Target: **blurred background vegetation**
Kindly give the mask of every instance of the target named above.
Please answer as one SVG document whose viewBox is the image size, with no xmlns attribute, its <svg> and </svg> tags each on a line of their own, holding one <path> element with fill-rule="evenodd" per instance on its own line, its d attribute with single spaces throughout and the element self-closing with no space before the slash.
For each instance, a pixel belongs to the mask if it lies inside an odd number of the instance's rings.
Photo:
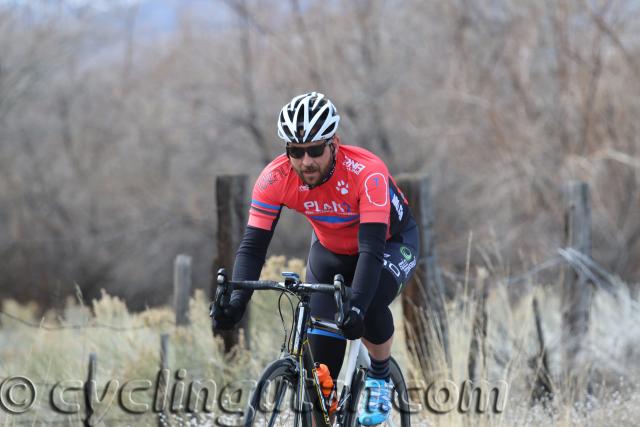
<svg viewBox="0 0 640 427">
<path fill-rule="evenodd" d="M 563 242 L 562 184 L 571 178 L 589 182 L 593 196 L 594 259 L 636 288 L 640 273 L 640 174 L 640 4 L 633 0 L 492 0 L 472 1 L 374 0 L 332 1 L 220 0 L 158 1 L 2 0 L 0 8 L 0 296 L 62 308 L 77 284 L 87 299 L 98 297 L 102 288 L 124 299 L 133 310 L 168 302 L 171 295 L 173 259 L 178 252 L 193 255 L 195 287 L 208 287 L 215 250 L 215 175 L 249 173 L 253 179 L 271 158 L 283 151 L 274 126 L 278 110 L 295 94 L 312 90 L 324 91 L 336 104 L 342 117 L 340 132 L 345 143 L 366 147 L 383 157 L 393 173 L 427 172 L 432 178 L 440 264 L 451 271 L 464 272 L 469 234 L 473 232 L 471 263 L 489 268 L 496 264 L 515 271 L 551 256 Z M 281 221 L 270 254 L 305 254 L 310 230 L 302 218 L 288 212 Z"/>
<path fill-rule="evenodd" d="M 427 389 L 443 372 L 458 386 L 469 378 L 468 362 L 479 302 L 469 291 L 447 305 L 450 332 L 451 366 L 446 366 L 443 357 L 436 357 L 437 370 L 431 378 L 421 369 L 418 360 L 428 357 L 423 348 L 415 354 L 408 353 L 406 343 L 416 338 L 406 332 L 399 298 L 392 305 L 396 330 L 392 354 L 400 362 L 407 380 L 416 390 L 411 399 L 416 406 L 411 423 L 422 426 L 498 426 L 547 427 L 636 425 L 640 414 L 639 367 L 640 304 L 631 297 L 624 283 L 614 282 L 609 292 L 596 292 L 592 307 L 590 337 L 584 344 L 589 362 L 577 372 L 581 378 L 591 377 L 593 386 L 586 398 L 573 400 L 574 387 L 561 379 L 561 300 L 554 289 L 546 290 L 539 286 L 515 303 L 510 301 L 508 285 L 481 267 L 472 274 L 500 284 L 492 289 L 486 302 L 488 326 L 478 377 L 494 386 L 504 380 L 507 384 L 504 412 L 455 409 L 437 414 L 427 403 Z M 256 380 L 266 364 L 278 356 L 285 335 L 278 310 L 278 292 L 256 292 L 251 303 L 250 350 L 243 340 L 231 353 L 225 354 L 222 340 L 213 338 L 206 309 L 208 297 L 198 289 L 190 303 L 191 324 L 183 326 L 174 325 L 175 314 L 170 307 L 155 307 L 137 312 L 129 312 L 123 299 L 104 294 L 88 302 L 79 294 L 66 300 L 63 309 L 49 309 L 42 317 L 33 303 L 26 305 L 5 299 L 3 309 L 17 317 L 4 319 L 0 333 L 0 384 L 8 376 L 20 374 L 35 382 L 40 397 L 30 411 L 17 416 L 0 409 L 0 426 L 41 425 L 83 426 L 86 408 L 81 391 L 66 391 L 65 402 L 81 405 L 77 414 L 62 414 L 53 410 L 47 398 L 57 382 L 64 380 L 86 380 L 89 353 L 97 354 L 96 385 L 101 397 L 109 380 L 119 381 L 119 385 L 134 379 L 147 379 L 154 384 L 161 365 L 160 334 L 168 334 L 167 365 L 173 375 L 179 369 L 186 369 L 185 384 L 212 379 L 216 384 L 214 413 L 179 411 L 161 425 L 200 426 L 236 425 L 219 423 L 219 417 L 227 414 L 222 409 L 239 409 L 232 419 L 239 422 L 248 394 L 230 400 L 235 404 L 219 406 L 225 394 L 223 387 L 235 381 Z M 540 369 L 539 346 L 532 304 L 534 297 L 545 310 L 542 319 L 555 394 L 544 399 L 535 399 L 536 379 Z M 157 426 L 159 414 L 150 410 L 143 414 L 129 414 L 116 404 L 103 403 L 97 413 L 103 414 L 101 426 Z M 270 257 L 263 272 L 264 279 L 277 279 L 283 269 L 304 273 L 304 262 L 279 257 Z M 155 386 L 145 392 L 136 392 L 136 402 L 153 404 Z M 285 298 L 282 308 L 285 325 L 289 328 L 293 314 Z M 443 398 L 456 403 L 462 394 Z M 170 387 L 176 382 L 171 375 Z"/>
<path fill-rule="evenodd" d="M 640 237 L 640 6 L 636 0 L 346 0 L 0 0 L 0 298 L 4 315 L 0 320 L 0 377 L 22 373 L 45 384 L 85 376 L 88 353 L 98 353 L 98 379 L 154 377 L 159 361 L 159 333 L 171 334 L 170 366 L 188 368 L 191 376 L 221 381 L 256 377 L 266 362 L 276 356 L 282 333 L 274 296 L 254 297 L 250 338 L 260 353 L 237 348 L 230 359 L 210 333 L 205 291 L 193 294 L 190 327 L 176 327 L 167 304 L 171 301 L 174 257 L 181 252 L 193 256 L 194 287 L 207 289 L 216 253 L 215 176 L 222 174 L 256 174 L 284 148 L 276 135 L 276 113 L 294 95 L 314 89 L 326 93 L 340 109 L 343 143 L 364 146 L 384 158 L 393 173 L 419 172 L 431 175 L 437 251 L 449 285 L 459 287 L 455 300 L 447 301 L 452 359 L 450 373 L 455 381 L 466 379 L 477 304 L 474 287 L 484 280 L 492 284 L 487 303 L 488 328 L 482 377 L 510 383 L 509 408 L 503 417 L 421 414 L 420 422 L 444 425 L 636 425 L 638 417 L 638 393 Z M 587 400 L 571 401 L 571 385 L 560 382 L 561 279 L 558 269 L 526 277 L 514 284 L 505 279 L 549 259 L 565 244 L 562 187 L 569 179 L 588 182 L 592 197 L 593 259 L 613 274 L 608 292 L 594 293 L 589 334 L 584 343 L 589 363 L 580 373 L 594 382 Z M 301 216 L 284 212 L 269 253 L 305 257 L 311 230 Z M 543 308 L 542 323 L 557 400 L 530 405 L 539 367 L 539 344 L 531 304 L 535 297 Z M 406 352 L 403 321 L 395 305 L 398 338 L 393 352 L 413 378 L 420 378 L 419 363 Z M 302 270 L 304 261 L 272 257 L 262 277 L 275 278 L 283 268 Z M 38 408 L 37 419 L 51 421 L 51 408 Z M 7 415 L 0 423 L 18 422 Z"/>
</svg>

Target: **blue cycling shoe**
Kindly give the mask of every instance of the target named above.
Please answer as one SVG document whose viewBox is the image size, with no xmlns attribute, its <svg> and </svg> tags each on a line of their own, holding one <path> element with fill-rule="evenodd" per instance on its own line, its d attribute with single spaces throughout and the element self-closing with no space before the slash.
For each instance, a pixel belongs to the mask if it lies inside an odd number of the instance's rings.
<svg viewBox="0 0 640 427">
<path fill-rule="evenodd" d="M 363 403 L 360 408 L 358 420 L 361 425 L 368 426 L 378 425 L 385 422 L 389 416 L 391 408 L 390 398 L 391 388 L 391 384 L 389 380 L 367 377 L 365 385 L 365 393 L 363 396 Z"/>
</svg>

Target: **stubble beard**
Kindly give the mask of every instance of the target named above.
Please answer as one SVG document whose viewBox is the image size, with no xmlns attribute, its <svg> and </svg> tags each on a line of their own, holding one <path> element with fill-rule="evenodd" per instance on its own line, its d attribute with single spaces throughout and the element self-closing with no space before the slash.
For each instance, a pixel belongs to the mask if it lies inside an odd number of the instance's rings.
<svg viewBox="0 0 640 427">
<path fill-rule="evenodd" d="M 322 167 L 316 166 L 311 167 L 306 168 L 302 167 L 300 169 L 294 168 L 296 172 L 304 184 L 310 186 L 317 185 L 320 180 L 326 171 L 321 168 Z M 307 177 L 304 174 L 304 172 L 315 172 L 313 181 L 309 181 Z"/>
</svg>

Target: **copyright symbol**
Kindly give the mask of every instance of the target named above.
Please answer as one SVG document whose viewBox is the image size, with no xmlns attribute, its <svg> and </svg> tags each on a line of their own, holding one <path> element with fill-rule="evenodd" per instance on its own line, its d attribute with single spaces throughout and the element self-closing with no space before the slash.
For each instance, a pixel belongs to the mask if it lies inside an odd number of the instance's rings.
<svg viewBox="0 0 640 427">
<path fill-rule="evenodd" d="M 29 410 L 35 402 L 37 393 L 34 385 L 28 378 L 19 376 L 13 376 L 5 379 L 0 385 L 0 407 L 12 414 L 20 414 Z"/>
</svg>

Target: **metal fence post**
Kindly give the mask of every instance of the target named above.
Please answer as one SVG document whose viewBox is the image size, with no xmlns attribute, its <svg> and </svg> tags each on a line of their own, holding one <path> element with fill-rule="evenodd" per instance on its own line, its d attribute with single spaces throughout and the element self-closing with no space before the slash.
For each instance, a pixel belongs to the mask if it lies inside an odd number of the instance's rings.
<svg viewBox="0 0 640 427">
<path fill-rule="evenodd" d="M 91 418 L 93 414 L 93 410 L 91 402 L 93 397 L 96 395 L 96 388 L 95 390 L 96 382 L 97 356 L 96 353 L 90 353 L 89 358 L 88 371 L 87 376 L 87 380 L 84 385 L 85 403 L 85 410 L 86 412 L 84 422 L 84 426 L 92 426 Z"/>
<path fill-rule="evenodd" d="M 169 384 L 170 373 L 169 366 L 169 336 L 166 332 L 160 335 L 160 371 L 158 375 L 157 387 L 154 408 L 158 413 L 158 426 L 160 427 L 170 425 L 169 418 L 169 414 L 167 408 L 168 404 Z"/>
</svg>

